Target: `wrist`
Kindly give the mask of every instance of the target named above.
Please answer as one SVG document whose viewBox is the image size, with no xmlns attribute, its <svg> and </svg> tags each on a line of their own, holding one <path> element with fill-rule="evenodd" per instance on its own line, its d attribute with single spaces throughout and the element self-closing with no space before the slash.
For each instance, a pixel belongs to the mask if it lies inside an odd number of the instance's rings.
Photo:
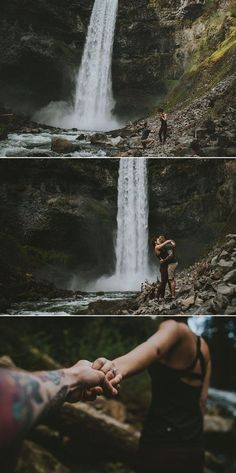
<svg viewBox="0 0 236 473">
<path fill-rule="evenodd" d="M 72 368 L 66 368 L 62 370 L 64 374 L 64 383 L 67 389 L 67 393 L 71 392 L 75 387 L 79 387 L 79 369 L 76 370 L 76 373 L 74 372 Z"/>
</svg>

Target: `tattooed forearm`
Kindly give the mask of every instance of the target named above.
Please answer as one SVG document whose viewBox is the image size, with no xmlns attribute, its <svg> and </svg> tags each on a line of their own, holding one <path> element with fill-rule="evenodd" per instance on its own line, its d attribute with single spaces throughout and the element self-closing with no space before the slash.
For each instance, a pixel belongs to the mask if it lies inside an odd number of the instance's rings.
<svg viewBox="0 0 236 473">
<path fill-rule="evenodd" d="M 60 385 L 61 382 L 64 377 L 65 379 L 65 374 L 63 370 L 55 370 L 57 371 L 40 372 L 36 372 L 35 375 L 39 377 L 43 382 L 47 382 L 50 381 L 57 386 Z"/>
<path fill-rule="evenodd" d="M 68 393 L 68 389 L 64 381 L 65 373 L 61 370 L 50 372 L 43 372 L 32 374 L 14 370 L 0 369 L 0 445 L 16 441 L 23 436 L 29 430 L 40 415 L 45 411 L 47 407 L 58 405 L 64 402 Z"/>
</svg>

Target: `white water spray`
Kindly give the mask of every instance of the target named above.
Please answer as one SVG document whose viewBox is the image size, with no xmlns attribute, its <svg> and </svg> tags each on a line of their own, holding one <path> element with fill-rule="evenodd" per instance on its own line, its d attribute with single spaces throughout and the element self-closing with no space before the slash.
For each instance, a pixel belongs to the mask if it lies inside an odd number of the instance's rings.
<svg viewBox="0 0 236 473">
<path fill-rule="evenodd" d="M 96 284 L 96 289 L 131 291 L 140 290 L 141 285 L 147 278 L 152 277 L 149 267 L 148 236 L 148 190 L 147 163 L 147 159 L 131 158 L 121 158 L 120 162 L 118 188 L 117 238 L 116 239 L 116 267 L 115 274 L 109 278 L 102 277 Z"/>
<path fill-rule="evenodd" d="M 68 128 L 78 128 L 82 130 L 97 131 L 107 131 L 118 128 L 122 125 L 115 118 L 112 112 L 115 105 L 112 89 L 112 61 L 114 37 L 118 7 L 118 0 L 95 0 L 88 29 L 83 55 L 76 82 L 76 89 L 73 108 L 63 102 L 52 102 L 41 110 L 35 114 L 34 118 L 48 124 Z"/>
<path fill-rule="evenodd" d="M 93 130 L 108 130 L 118 126 L 111 111 L 114 107 L 114 102 L 112 90 L 112 77 L 111 72 L 114 37 L 118 5 L 118 0 L 95 0 L 87 35 L 87 39 L 77 80 L 75 103 L 75 108 L 74 112 L 78 127 L 82 129 Z"/>
</svg>

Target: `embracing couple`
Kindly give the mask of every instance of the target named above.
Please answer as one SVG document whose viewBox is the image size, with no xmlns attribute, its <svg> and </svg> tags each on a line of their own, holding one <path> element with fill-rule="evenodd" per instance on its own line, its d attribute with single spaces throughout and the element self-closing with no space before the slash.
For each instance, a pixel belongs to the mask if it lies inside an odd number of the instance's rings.
<svg viewBox="0 0 236 473">
<path fill-rule="evenodd" d="M 137 460 L 137 473 L 203 473 L 204 463 L 203 418 L 211 375 L 211 365 L 209 349 L 204 339 L 195 335 L 189 328 L 184 317 L 166 318 L 161 323 L 158 330 L 148 339 L 128 353 L 111 361 L 101 356 L 92 363 L 85 361 L 80 361 L 71 367 L 53 371 L 42 371 L 33 373 L 12 369 L 0 369 L 0 390 L 1 394 L 0 413 L 0 454 L 5 452 L 5 461 L 12 460 L 16 447 L 43 413 L 66 402 L 93 401 L 98 395 L 117 396 L 121 382 L 126 379 L 148 369 L 151 379 L 152 399 L 141 436 Z"/>
<path fill-rule="evenodd" d="M 165 234 L 155 237 L 152 241 L 155 253 L 155 255 L 159 258 L 160 264 L 160 269 L 161 279 L 160 284 L 158 288 L 157 295 L 157 299 L 163 301 L 165 297 L 165 293 L 167 284 L 168 283 L 172 299 L 175 299 L 176 295 L 176 289 L 175 272 L 177 268 L 178 264 L 176 257 L 176 244 L 174 240 L 168 240 L 166 235 Z"/>
</svg>

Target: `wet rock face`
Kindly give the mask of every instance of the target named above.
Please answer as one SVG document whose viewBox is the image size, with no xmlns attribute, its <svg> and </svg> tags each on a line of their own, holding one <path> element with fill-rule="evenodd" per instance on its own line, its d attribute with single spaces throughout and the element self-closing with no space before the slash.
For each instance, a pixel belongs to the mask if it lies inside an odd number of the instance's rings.
<svg viewBox="0 0 236 473">
<path fill-rule="evenodd" d="M 175 160 L 173 167 L 169 161 L 149 160 L 149 180 L 150 198 L 149 202 L 150 212 L 149 222 L 150 228 L 150 237 L 164 232 L 171 238 L 175 238 L 178 243 L 178 256 L 182 264 L 187 265 L 193 263 L 221 234 L 229 225 L 228 230 L 232 232 L 236 217 L 232 209 L 235 205 L 235 192 L 233 182 L 235 178 L 236 166 L 233 160 L 228 162 L 218 161 L 190 160 Z"/>
<path fill-rule="evenodd" d="M 139 116 L 148 112 L 153 106 L 153 100 L 161 99 L 181 77 L 191 63 L 195 56 L 199 57 L 211 54 L 215 49 L 216 45 L 224 39 L 225 31 L 229 33 L 229 17 L 218 26 L 213 23 L 208 35 L 208 14 L 205 14 L 207 7 L 205 0 L 177 0 L 173 1 L 155 0 L 141 0 L 133 1 L 119 0 L 119 7 L 114 45 L 113 66 L 114 91 L 117 102 L 116 112 L 121 115 Z M 82 1 L 76 0 L 72 3 L 68 0 L 61 2 L 42 0 L 36 3 L 32 0 L 27 0 L 20 8 L 17 0 L 5 2 L 1 8 L 0 29 L 0 102 L 17 111 L 23 111 L 29 114 L 53 101 L 65 100 L 70 102 L 74 91 L 76 74 L 79 68 L 94 0 Z M 221 5 L 214 0 L 215 7 L 222 9 L 227 17 L 227 5 Z M 209 46 L 209 51 L 201 47 L 201 41 Z"/>
<path fill-rule="evenodd" d="M 166 25 L 161 25 L 160 21 L 160 17 L 155 10 L 147 5 L 147 1 L 140 0 L 135 4 L 132 2 L 120 2 L 114 49 L 114 66 L 115 88 L 118 90 L 123 87 L 127 87 L 137 89 L 151 90 L 159 88 L 165 90 L 164 80 L 170 77 L 172 72 L 171 61 L 175 50 L 174 33 L 171 28 Z"/>
<path fill-rule="evenodd" d="M 13 0 L 10 4 L 6 2 L 1 6 L 0 33 L 0 52 L 1 84 L 0 101 L 4 102 L 5 96 L 8 96 L 8 105 L 21 110 L 24 104 L 28 112 L 38 106 L 45 105 L 50 101 L 59 99 L 70 95 L 74 79 L 74 70 L 79 65 L 85 39 L 87 27 L 93 1 L 76 1 L 72 4 L 67 0 L 63 2 L 41 0 L 39 3 L 29 0 L 20 5 L 17 0 Z"/>
<path fill-rule="evenodd" d="M 24 103 L 24 111 L 29 112 L 55 100 L 71 99 L 71 94 L 74 88 L 75 75 L 80 63 L 94 0 L 84 1 L 77 0 L 72 3 L 68 0 L 61 2 L 42 0 L 36 4 L 32 0 L 28 0 L 19 7 L 19 2 L 13 0 L 10 4 L 5 2 L 1 9 L 0 30 L 0 53 L 1 83 L 0 101 L 4 102 L 7 95 L 8 105 L 20 111 Z M 122 112 L 122 104 L 127 103 L 128 98 L 132 104 L 133 99 L 139 97 L 139 102 L 148 101 L 148 94 L 154 93 L 160 95 L 166 92 L 166 81 L 179 78 L 183 71 L 183 65 L 176 55 L 176 29 L 187 14 L 191 16 L 194 5 L 203 2 L 159 1 L 142 0 L 132 1 L 120 0 L 114 48 L 114 57 L 113 72 L 116 96 Z M 177 16 L 177 12 L 184 10 L 182 18 Z M 140 96 L 140 91 L 144 91 L 144 97 Z"/>
<path fill-rule="evenodd" d="M 22 165 L 18 161 L 12 173 L 11 165 L 6 162 L 6 166 L 2 165 L 2 178 L 0 190 L 2 204 L 1 209 L 1 227 L 5 229 L 6 234 L 16 240 L 19 244 L 27 247 L 29 252 L 27 259 L 32 266 L 32 271 L 44 269 L 42 276 L 48 279 L 52 279 L 65 287 L 65 281 L 69 281 L 67 271 L 71 272 L 78 270 L 90 274 L 90 278 L 110 271 L 113 267 L 114 257 L 114 245 L 113 238 L 116 225 L 116 204 L 117 192 L 116 185 L 118 166 L 117 161 L 104 160 L 102 167 L 99 160 L 81 160 L 62 162 L 31 161 Z M 64 278 L 64 282 L 57 277 Z"/>
</svg>

